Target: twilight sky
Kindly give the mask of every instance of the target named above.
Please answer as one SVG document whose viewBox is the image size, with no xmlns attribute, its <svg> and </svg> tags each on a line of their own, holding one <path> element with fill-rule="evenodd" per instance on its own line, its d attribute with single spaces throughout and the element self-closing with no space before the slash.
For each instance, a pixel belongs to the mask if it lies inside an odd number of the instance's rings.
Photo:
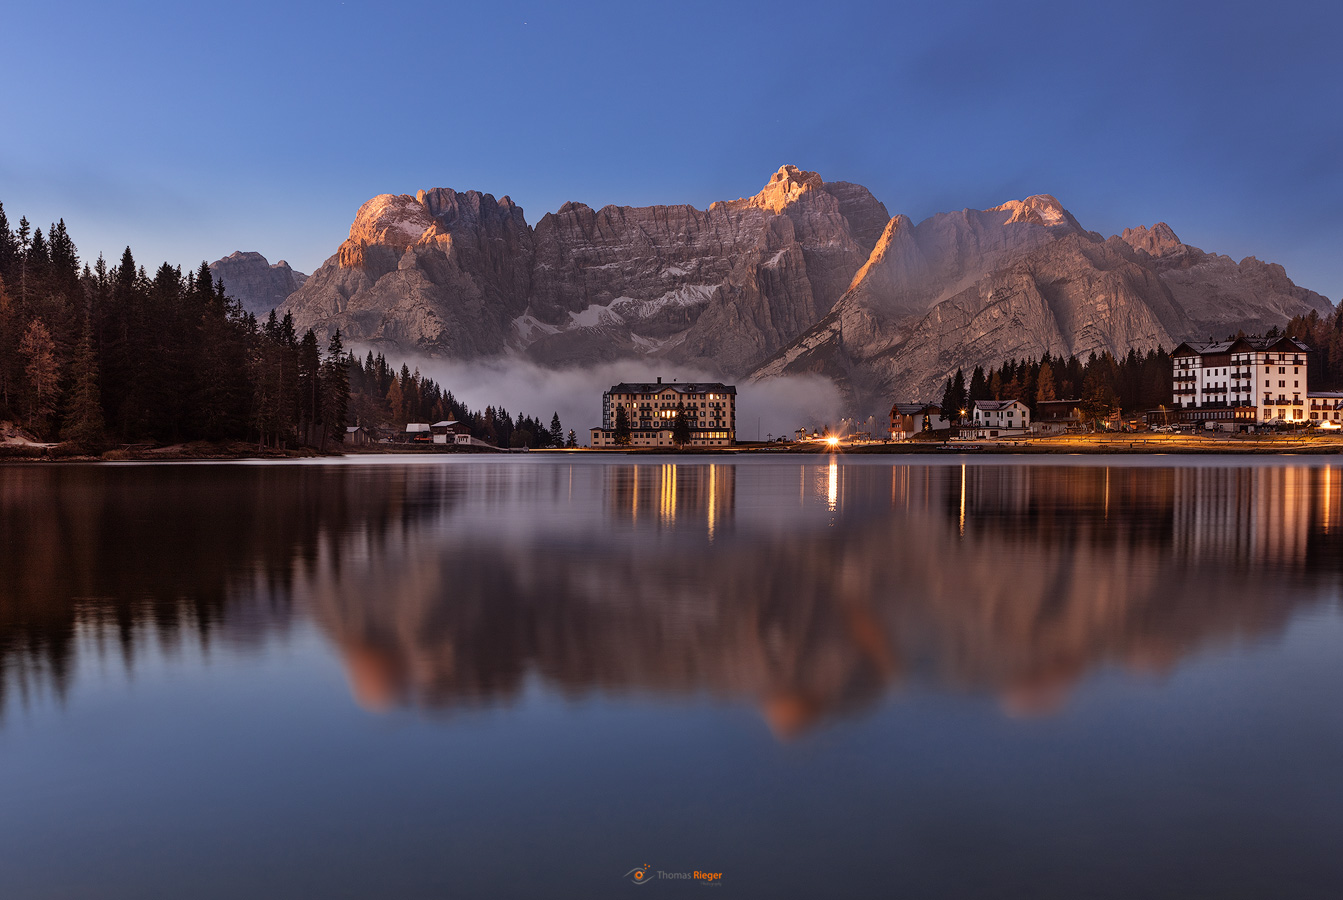
<svg viewBox="0 0 1343 900">
<path fill-rule="evenodd" d="M 23 214 L 42 227 L 63 216 L 84 257 L 116 256 L 126 244 L 150 267 L 165 259 L 188 266 L 243 248 L 310 272 L 337 249 L 359 204 L 375 194 L 441 186 L 511 195 L 534 223 L 567 200 L 603 204 L 708 203 L 752 194 L 785 162 L 868 186 L 892 211 L 919 220 L 941 210 L 990 206 L 1034 193 L 1054 193 L 1087 227 L 1106 234 L 1164 219 L 1186 241 L 1211 251 L 1282 262 L 1296 282 L 1338 300 L 1343 281 L 1343 5 L 1323 2 L 974 2 L 772 3 L 368 2 L 181 4 L 131 1 L 6 4 L 0 38 L 7 76 L 0 98 L 0 197 L 12 224 Z"/>
</svg>

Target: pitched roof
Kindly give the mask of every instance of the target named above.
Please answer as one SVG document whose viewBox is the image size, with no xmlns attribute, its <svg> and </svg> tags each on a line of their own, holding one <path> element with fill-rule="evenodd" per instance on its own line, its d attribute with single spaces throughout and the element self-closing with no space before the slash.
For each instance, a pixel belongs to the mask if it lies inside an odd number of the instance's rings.
<svg viewBox="0 0 1343 900">
<path fill-rule="evenodd" d="M 612 386 L 609 390 L 610 393 L 655 393 L 665 390 L 669 390 L 684 394 L 706 392 L 729 394 L 736 395 L 736 386 L 715 382 L 685 382 L 627 383 L 623 382 Z"/>
<path fill-rule="evenodd" d="M 926 412 L 930 412 L 935 415 L 940 414 L 941 410 L 940 405 L 932 403 L 897 403 L 892 406 L 891 415 L 920 415 Z"/>
<path fill-rule="evenodd" d="M 1004 409 L 1012 405 L 1021 402 L 1015 399 L 1007 400 L 981 400 L 975 401 L 975 409 L 990 411 Z"/>
<path fill-rule="evenodd" d="M 1281 335 L 1274 337 L 1242 337 L 1227 341 L 1206 342 L 1184 341 L 1171 352 L 1172 357 L 1180 356 L 1209 355 L 1234 352 L 1280 350 L 1284 352 L 1309 352 L 1310 347 L 1297 338 Z"/>
</svg>

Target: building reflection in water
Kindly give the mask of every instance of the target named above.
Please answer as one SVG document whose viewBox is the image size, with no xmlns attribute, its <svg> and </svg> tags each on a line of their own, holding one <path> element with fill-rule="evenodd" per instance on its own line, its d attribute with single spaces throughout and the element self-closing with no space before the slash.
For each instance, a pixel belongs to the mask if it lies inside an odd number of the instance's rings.
<svg viewBox="0 0 1343 900">
<path fill-rule="evenodd" d="M 1060 709 L 1080 679 L 1102 666 L 1161 673 L 1207 648 L 1278 632 L 1296 610 L 1338 589 L 1337 535 L 1343 491 L 1335 466 L 1121 467 L 978 465 L 878 465 L 831 460 L 818 465 L 726 464 L 510 465 L 186 470 L 153 480 L 104 468 L 0 473 L 0 661 L 4 685 L 70 672 L 80 628 L 114 634 L 129 661 L 149 634 L 263 642 L 306 614 L 314 619 L 340 650 L 356 700 L 368 709 L 473 707 L 507 702 L 534 676 L 562 693 L 709 695 L 755 705 L 780 737 L 790 737 L 837 717 L 858 714 L 899 688 L 991 694 L 1009 713 L 1037 715 Z"/>
<path fill-rule="evenodd" d="M 605 466 L 604 487 L 607 508 L 613 519 L 622 522 L 680 529 L 704 528 L 711 540 L 723 529 L 731 526 L 735 502 L 735 466 L 719 464 L 662 464 Z"/>
</svg>

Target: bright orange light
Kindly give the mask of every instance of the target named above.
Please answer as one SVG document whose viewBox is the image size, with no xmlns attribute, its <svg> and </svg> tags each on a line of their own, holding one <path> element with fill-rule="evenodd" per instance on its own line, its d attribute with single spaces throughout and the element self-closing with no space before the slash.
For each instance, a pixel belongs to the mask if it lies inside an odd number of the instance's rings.
<svg viewBox="0 0 1343 900">
<path fill-rule="evenodd" d="M 836 447 L 839 443 L 839 438 L 836 436 L 828 436 L 826 439 L 826 443 L 831 447 Z"/>
</svg>

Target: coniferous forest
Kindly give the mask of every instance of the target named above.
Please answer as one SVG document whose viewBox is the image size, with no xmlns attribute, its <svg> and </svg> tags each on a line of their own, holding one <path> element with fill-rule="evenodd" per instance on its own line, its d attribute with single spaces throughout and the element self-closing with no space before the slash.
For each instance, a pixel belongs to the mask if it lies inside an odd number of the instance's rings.
<svg viewBox="0 0 1343 900">
<path fill-rule="evenodd" d="M 943 409 L 967 409 L 976 400 L 1018 399 L 1035 412 L 1037 402 L 1073 399 L 1091 416 L 1102 418 L 1119 411 L 1135 414 L 1172 402 L 1172 373 L 1170 356 L 1162 347 L 1143 354 L 1133 349 L 1118 360 L 1108 352 L 1090 354 L 1085 362 L 1074 356 L 1067 358 L 1045 355 L 1040 359 L 1008 360 L 998 367 L 975 367 L 968 381 L 960 369 L 946 383 L 941 401 Z"/>
<path fill-rule="evenodd" d="M 62 219 L 44 232 L 23 218 L 12 228 L 0 203 L 0 420 L 16 421 L 43 441 L 62 441 L 81 454 L 138 444 L 246 441 L 263 448 L 286 449 L 304 446 L 325 450 L 343 442 L 347 425 L 402 427 L 406 422 L 463 421 L 475 436 L 497 446 L 561 447 L 566 441 L 557 415 L 545 426 L 539 419 L 492 407 L 472 412 L 432 379 L 369 353 L 363 360 L 346 351 L 338 331 L 324 348 L 311 331 L 298 335 L 289 316 L 259 321 L 227 296 L 225 284 L 213 278 L 205 261 L 192 273 L 164 263 L 151 274 L 136 261 L 129 246 L 113 266 L 100 257 L 91 265 L 82 262 Z"/>
</svg>

